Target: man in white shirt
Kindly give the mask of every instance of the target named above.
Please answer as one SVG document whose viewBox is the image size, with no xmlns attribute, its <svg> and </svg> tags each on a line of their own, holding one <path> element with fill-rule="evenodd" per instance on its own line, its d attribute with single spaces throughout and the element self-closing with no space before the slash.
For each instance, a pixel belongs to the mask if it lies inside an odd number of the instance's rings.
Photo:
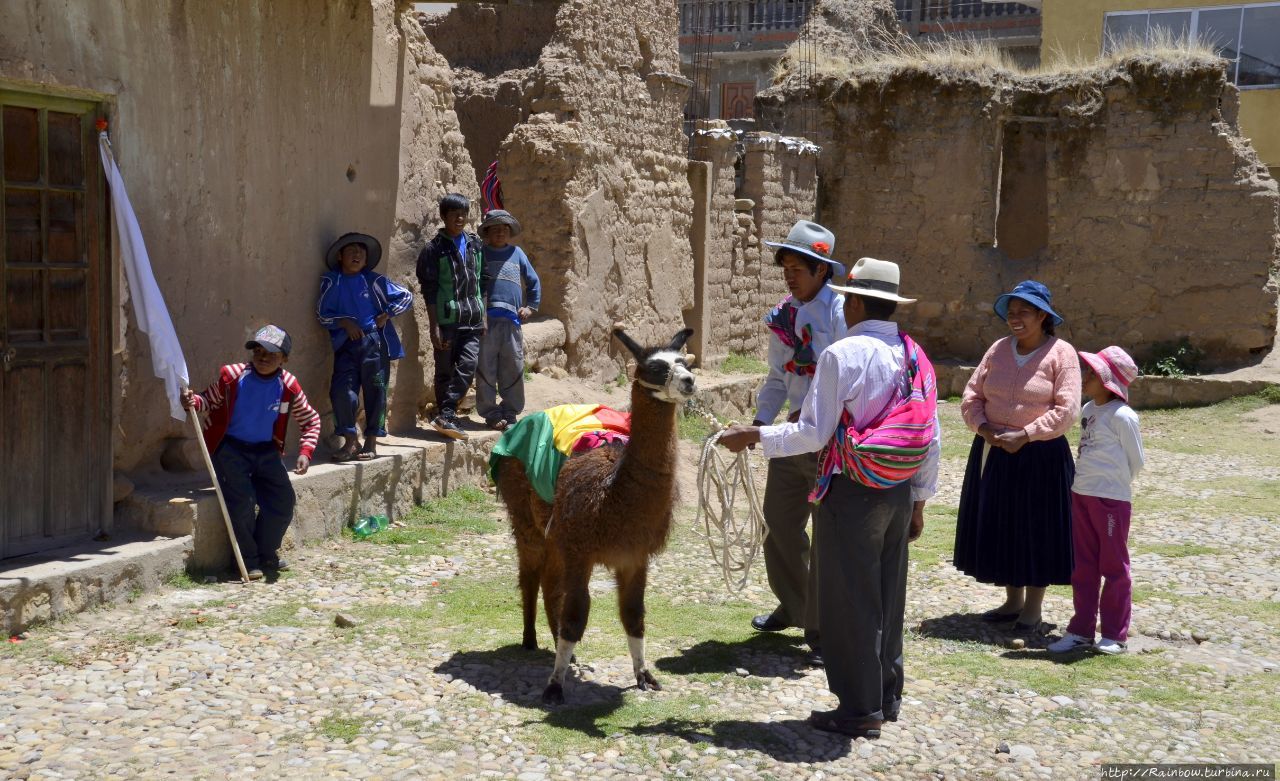
<svg viewBox="0 0 1280 781">
<path fill-rule="evenodd" d="M 902 654 L 908 542 L 922 534 L 924 502 L 936 491 L 940 445 L 939 428 L 935 413 L 932 440 L 922 466 L 907 480 L 887 488 L 873 488 L 855 482 L 845 474 L 835 473 L 814 515 L 818 618 L 829 688 L 840 699 L 836 710 L 812 713 L 808 722 L 816 728 L 855 737 L 878 738 L 883 721 L 897 721 L 903 685 Z M 845 294 L 844 313 L 849 335 L 820 354 L 814 379 L 797 421 L 773 426 L 733 426 L 722 435 L 719 443 L 736 452 L 759 441 L 765 456 L 772 459 L 823 450 L 835 435 L 844 411 L 850 416 L 847 424 L 860 431 L 877 422 L 910 386 L 904 344 L 892 316 L 898 303 L 914 302 L 899 296 L 899 268 L 893 263 L 864 257 L 854 266 L 846 286 L 832 286 Z"/>
<path fill-rule="evenodd" d="M 834 233 L 815 223 L 799 220 L 782 242 L 766 242 L 766 246 L 776 248 L 775 263 L 781 267 L 790 295 L 764 318 L 771 331 L 768 354 L 769 374 L 757 393 L 755 426 L 772 424 L 787 403 L 791 421 L 797 420 L 821 352 L 846 334 L 842 296 L 827 285 L 831 280 L 844 278 L 845 268 L 831 258 L 835 241 Z M 766 575 L 779 604 L 771 613 L 755 616 L 751 626 L 760 631 L 778 631 L 791 627 L 802 627 L 812 651 L 810 662 L 821 665 L 816 600 L 810 599 L 817 573 L 811 565 L 811 545 L 806 529 L 812 512 L 807 498 L 817 470 L 817 453 L 805 452 L 770 460 L 762 510 L 769 530 L 763 545 Z"/>
</svg>

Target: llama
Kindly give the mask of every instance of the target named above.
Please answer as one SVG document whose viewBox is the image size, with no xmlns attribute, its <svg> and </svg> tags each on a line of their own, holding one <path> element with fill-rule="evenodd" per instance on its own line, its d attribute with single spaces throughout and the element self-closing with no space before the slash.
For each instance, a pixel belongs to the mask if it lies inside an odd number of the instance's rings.
<svg viewBox="0 0 1280 781">
<path fill-rule="evenodd" d="M 666 547 L 676 498 L 676 407 L 695 393 L 695 381 L 685 362 L 683 347 L 694 331 L 684 328 L 664 347 L 643 349 L 619 328 L 612 333 L 637 358 L 631 398 L 631 436 L 626 446 L 606 446 L 572 456 L 563 466 L 557 479 L 553 504 L 548 504 L 533 490 L 521 461 L 505 457 L 496 469 L 497 487 L 508 509 L 516 542 L 524 623 L 523 648 L 536 649 L 536 600 L 541 586 L 546 614 L 556 646 L 555 666 L 541 698 L 545 704 L 563 704 L 565 673 L 586 627 L 590 605 L 588 586 L 594 566 L 600 563 L 615 573 L 621 621 L 625 629 L 638 689 L 661 689 L 645 662 L 644 594 L 649 558 Z"/>
</svg>

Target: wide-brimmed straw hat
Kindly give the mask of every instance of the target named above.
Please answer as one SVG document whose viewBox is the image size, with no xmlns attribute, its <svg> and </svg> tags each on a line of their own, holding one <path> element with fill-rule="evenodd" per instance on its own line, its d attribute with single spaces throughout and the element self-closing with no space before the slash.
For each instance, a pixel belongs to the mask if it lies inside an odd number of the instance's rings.
<svg viewBox="0 0 1280 781">
<path fill-rule="evenodd" d="M 326 263 L 330 270 L 339 270 L 339 258 L 342 248 L 350 244 L 356 243 L 361 244 L 365 247 L 367 255 L 365 270 L 371 270 L 376 267 L 381 258 L 382 250 L 381 246 L 377 239 L 365 234 L 352 232 L 344 234 L 331 244 L 326 254 Z"/>
<path fill-rule="evenodd" d="M 831 289 L 844 293 L 867 297 L 879 298 L 902 303 L 914 303 L 916 299 L 905 298 L 899 295 L 900 270 L 897 263 L 868 257 L 863 257 L 856 262 L 848 277 L 846 285 L 830 284 Z"/>
<path fill-rule="evenodd" d="M 779 242 L 764 242 L 765 246 L 778 249 L 786 249 L 826 263 L 833 267 L 832 280 L 844 277 L 846 270 L 843 264 L 833 258 L 835 243 L 835 236 L 831 231 L 816 223 L 800 219 L 791 229 L 786 239 Z"/>
<path fill-rule="evenodd" d="M 1011 292 L 1000 295 L 994 303 L 994 311 L 1003 320 L 1007 320 L 1010 300 L 1014 298 L 1018 298 L 1047 313 L 1052 319 L 1054 326 L 1060 325 L 1065 321 L 1051 306 L 1051 293 L 1048 287 L 1038 281 L 1026 280 L 1018 284 Z"/>
<path fill-rule="evenodd" d="M 1139 374 L 1139 369 L 1129 354 L 1119 346 L 1108 346 L 1097 353 L 1079 352 L 1079 356 L 1097 375 L 1105 388 L 1123 400 L 1128 402 L 1128 387 Z"/>
<path fill-rule="evenodd" d="M 520 223 L 508 211 L 500 209 L 493 209 L 485 213 L 485 214 L 478 228 L 478 232 L 483 235 L 487 229 L 496 225 L 503 224 L 508 225 L 511 230 L 511 238 L 519 235 L 522 229 Z"/>
</svg>

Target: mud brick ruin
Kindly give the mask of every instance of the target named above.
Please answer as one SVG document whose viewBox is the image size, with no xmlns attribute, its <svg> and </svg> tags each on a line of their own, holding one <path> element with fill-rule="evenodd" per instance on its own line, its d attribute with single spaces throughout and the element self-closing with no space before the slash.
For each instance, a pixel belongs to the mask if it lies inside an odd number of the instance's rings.
<svg viewBox="0 0 1280 781">
<path fill-rule="evenodd" d="M 993 296 L 1026 278 L 1048 283 L 1067 322 L 1059 333 L 1082 349 L 1097 349 L 1115 341 L 1132 346 L 1138 361 L 1149 359 L 1153 346 L 1187 339 L 1204 352 L 1204 366 L 1230 369 L 1270 351 L 1277 327 L 1278 187 L 1237 127 L 1239 91 L 1226 80 L 1220 60 L 1189 55 L 1174 61 L 1141 55 L 1075 72 L 1030 76 L 984 65 L 891 59 L 891 66 L 846 64 L 844 72 L 801 83 L 791 74 L 756 100 L 766 126 L 783 129 L 796 126 L 805 112 L 819 116 L 818 218 L 834 230 L 845 252 L 893 259 L 902 265 L 906 287 L 919 303 L 901 310 L 900 319 L 938 359 L 974 361 L 1005 328 L 990 312 Z M 890 46 L 861 27 L 846 32 L 842 51 Z M 830 36 L 828 20 L 813 19 Z"/>
</svg>

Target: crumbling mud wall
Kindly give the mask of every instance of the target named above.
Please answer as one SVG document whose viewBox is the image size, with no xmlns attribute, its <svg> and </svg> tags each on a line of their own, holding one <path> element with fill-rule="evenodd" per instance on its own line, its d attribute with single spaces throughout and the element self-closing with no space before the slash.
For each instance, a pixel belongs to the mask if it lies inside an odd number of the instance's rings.
<svg viewBox="0 0 1280 781">
<path fill-rule="evenodd" d="M 101 0 L 65 5 L 55 14 L 40 0 L 17 0 L 0 10 L 0 84 L 7 88 L 100 100 L 110 121 L 115 150 L 195 384 L 201 388 L 215 378 L 218 365 L 243 359 L 245 338 L 266 321 L 289 330 L 295 347 L 288 363 L 319 410 L 326 411 L 333 350 L 314 316 L 325 247 L 342 232 L 362 230 L 381 239 L 388 251 L 379 270 L 409 283 L 424 221 L 435 228 L 435 198 L 451 189 L 475 192 L 474 176 L 451 110 L 450 74 L 417 30 L 401 34 L 408 4 L 385 0 L 343 0 L 318 4 L 301 0 L 281 0 L 228 10 L 221 4 L 150 0 L 127 5 Z M 113 344 L 113 442 L 115 467 L 127 471 L 157 468 L 166 438 L 190 436 L 190 427 L 170 419 L 161 383 L 151 377 L 149 346 L 136 328 L 123 275 L 117 272 Z M 432 371 L 415 353 L 399 365 L 393 424 L 405 424 L 423 385 L 404 378 Z M 420 351 L 412 317 L 397 321 L 411 351 Z"/>
<path fill-rule="evenodd" d="M 969 74 L 932 66 L 863 73 L 822 82 L 807 96 L 780 90 L 758 98 L 776 118 L 802 110 L 805 100 L 817 100 L 827 144 L 820 163 L 819 218 L 835 231 L 844 256 L 873 255 L 902 263 L 905 292 L 921 301 L 900 310 L 902 320 L 938 358 L 974 360 L 1006 329 L 990 312 L 993 298 L 1022 279 L 1037 278 L 1049 285 L 1068 324 L 1059 331 L 1083 350 L 1123 343 L 1143 361 L 1157 344 L 1186 338 L 1205 351 L 1208 367 L 1234 367 L 1271 348 L 1276 326 L 1277 187 L 1236 127 L 1237 94 L 1215 60 L 1170 63 L 1143 56 L 1090 71 L 1034 78 L 1005 72 Z"/>
<path fill-rule="evenodd" d="M 526 81 L 531 77 L 543 49 L 556 31 L 558 5 L 552 1 L 526 5 L 461 4 L 448 13 L 422 15 L 421 23 L 429 39 L 453 70 L 452 80 L 457 116 L 476 170 L 477 181 L 482 180 L 489 165 L 497 159 L 499 146 L 516 124 L 528 119 L 529 108 L 525 99 Z"/>
<path fill-rule="evenodd" d="M 769 333 L 762 324 L 762 317 L 788 293 L 780 271 L 773 262 L 774 251 L 762 242 L 782 240 L 797 219 L 812 219 L 815 211 L 818 148 L 807 142 L 770 133 L 753 133 L 738 137 L 723 121 L 704 121 L 694 135 L 692 159 L 707 163 L 711 169 L 705 186 L 695 185 L 694 198 L 697 203 L 705 189 L 709 204 L 704 253 L 695 242 L 695 263 L 703 262 L 704 287 L 694 304 L 695 316 L 705 332 L 699 343 L 706 366 L 732 353 L 765 357 Z"/>
<path fill-rule="evenodd" d="M 517 125 L 501 146 L 499 161 L 506 206 L 520 219 L 526 231 L 519 240 L 545 282 L 542 312 L 565 323 L 568 370 L 581 375 L 614 376 L 627 355 L 609 336 L 614 323 L 622 323 L 640 342 L 666 340 L 682 325 L 684 312 L 692 306 L 692 263 L 689 239 L 691 193 L 686 174 L 686 140 L 680 128 L 688 84 L 678 73 L 676 4 L 672 3 L 636 4 L 624 18 L 608 0 L 574 0 L 559 5 L 555 31 L 524 86 L 529 120 Z"/>
</svg>

